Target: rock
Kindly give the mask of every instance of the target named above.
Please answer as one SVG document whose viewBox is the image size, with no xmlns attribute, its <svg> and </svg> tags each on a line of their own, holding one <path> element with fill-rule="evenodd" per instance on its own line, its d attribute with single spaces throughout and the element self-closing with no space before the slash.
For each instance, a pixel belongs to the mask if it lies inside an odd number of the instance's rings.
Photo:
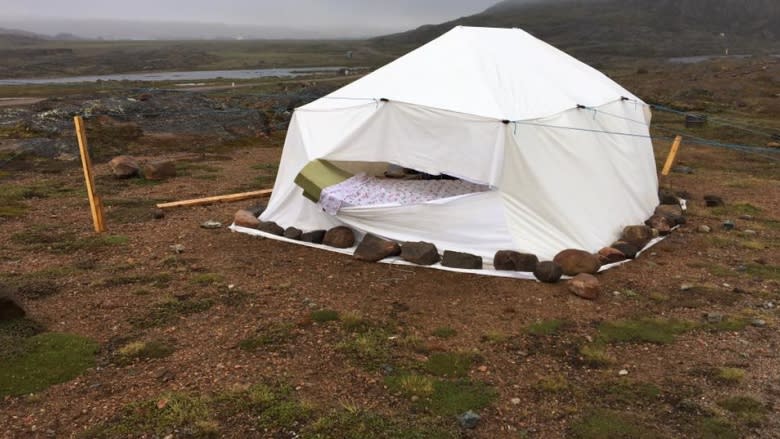
<svg viewBox="0 0 780 439">
<path fill-rule="evenodd" d="M 749 229 L 745 230 L 741 233 L 747 236 L 756 236 L 757 234 L 757 232 L 753 230 Z"/>
<path fill-rule="evenodd" d="M 629 375 L 629 371 L 625 369 L 623 369 L 618 372 L 619 377 L 620 376 L 627 376 Z"/>
<path fill-rule="evenodd" d="M 273 235 L 279 236 L 283 236 L 285 229 L 280 226 L 274 222 L 265 222 L 259 221 L 259 225 L 256 227 L 259 231 Z"/>
<path fill-rule="evenodd" d="M 210 220 L 201 224 L 201 228 L 203 228 L 209 230 L 220 229 L 223 225 L 219 222 L 211 220 Z"/>
<path fill-rule="evenodd" d="M 301 234 L 301 241 L 316 244 L 322 244 L 322 243 L 327 232 L 324 230 L 315 230 L 317 231 L 312 231 Z"/>
<path fill-rule="evenodd" d="M 695 288 L 695 286 L 691 284 L 682 284 L 680 288 L 681 291 L 689 291 Z"/>
<path fill-rule="evenodd" d="M 481 419 L 480 415 L 470 410 L 458 416 L 458 421 L 461 427 L 465 429 L 475 429 L 478 425 Z"/>
<path fill-rule="evenodd" d="M 744 214 L 746 215 L 740 215 L 739 219 L 747 221 L 751 221 L 755 219 L 754 218 L 752 215 Z"/>
<path fill-rule="evenodd" d="M 157 220 L 166 218 L 165 217 L 165 212 L 161 209 L 157 208 L 153 208 L 151 212 L 152 217 Z"/>
<path fill-rule="evenodd" d="M 567 286 L 570 292 L 579 297 L 589 300 L 595 300 L 598 298 L 601 288 L 600 283 L 596 277 L 590 274 L 582 273 L 567 281 Z"/>
<path fill-rule="evenodd" d="M 164 179 L 176 177 L 177 173 L 176 167 L 174 161 L 164 160 L 157 160 L 145 164 L 143 168 L 143 176 L 148 180 L 164 180 Z"/>
<path fill-rule="evenodd" d="M 725 230 L 730 231 L 735 229 L 736 228 L 736 224 L 732 221 L 731 220 L 727 220 L 722 223 L 722 228 Z"/>
<path fill-rule="evenodd" d="M 658 234 L 662 236 L 668 235 L 671 231 L 675 224 L 674 222 L 669 220 L 666 216 L 655 214 L 645 222 L 646 225 L 654 230 L 657 230 Z"/>
<path fill-rule="evenodd" d="M 625 255 L 629 259 L 635 259 L 641 249 L 635 245 L 629 243 L 624 241 L 617 241 L 610 246 L 619 251 Z"/>
<path fill-rule="evenodd" d="M 624 260 L 628 259 L 624 253 L 617 249 L 610 247 L 606 247 L 599 250 L 598 255 L 600 261 L 602 265 L 605 265 L 624 261 Z"/>
<path fill-rule="evenodd" d="M 712 231 L 711 227 L 710 227 L 706 225 L 702 225 L 697 228 L 697 232 L 700 233 L 709 233 Z"/>
<path fill-rule="evenodd" d="M 263 203 L 259 203 L 248 207 L 244 210 L 251 212 L 254 216 L 258 218 L 263 214 L 267 207 L 267 205 Z"/>
<path fill-rule="evenodd" d="M 519 398 L 513 398 L 509 401 L 514 405 L 518 405 L 523 401 Z"/>
<path fill-rule="evenodd" d="M 672 172 L 676 173 L 685 174 L 693 174 L 694 172 L 693 168 L 679 165 L 672 168 Z"/>
<path fill-rule="evenodd" d="M 323 244 L 333 247 L 343 249 L 352 247 L 355 243 L 355 237 L 354 232 L 349 228 L 344 226 L 340 226 L 329 230 L 325 235 L 323 240 Z"/>
<path fill-rule="evenodd" d="M 443 255 L 441 261 L 442 266 L 453 268 L 479 270 L 483 268 L 483 262 L 482 257 L 471 254 L 446 250 Z"/>
<path fill-rule="evenodd" d="M 679 205 L 679 201 L 676 195 L 672 192 L 668 190 L 664 189 L 659 189 L 659 196 L 660 204 L 665 205 Z"/>
<path fill-rule="evenodd" d="M 174 244 L 169 247 L 171 251 L 175 253 L 176 254 L 180 254 L 184 253 L 185 249 L 185 248 L 183 245 L 179 244 Z"/>
<path fill-rule="evenodd" d="M 725 206 L 725 204 L 722 198 L 718 196 L 712 195 L 706 195 L 705 197 L 704 195 L 704 200 L 707 207 L 721 207 Z"/>
<path fill-rule="evenodd" d="M 303 232 L 301 230 L 294 227 L 289 227 L 284 231 L 283 236 L 286 238 L 294 240 L 301 240 Z"/>
<path fill-rule="evenodd" d="M 372 234 L 367 234 L 360 243 L 355 251 L 354 256 L 356 259 L 368 262 L 377 262 L 388 257 L 397 256 L 401 254 L 401 247 L 397 242 L 384 239 Z"/>
<path fill-rule="evenodd" d="M 546 283 L 554 283 L 558 282 L 563 275 L 563 269 L 556 263 L 552 261 L 545 261 L 538 264 L 533 272 L 534 276 L 540 281 Z"/>
<path fill-rule="evenodd" d="M 751 325 L 755 327 L 766 327 L 767 324 L 765 320 L 761 319 L 754 319 L 751 321 Z"/>
<path fill-rule="evenodd" d="M 535 255 L 506 250 L 502 250 L 497 252 L 494 257 L 493 265 L 496 270 L 510 271 L 533 272 L 539 262 L 538 257 Z"/>
<path fill-rule="evenodd" d="M 240 210 L 235 213 L 234 218 L 234 224 L 237 226 L 254 229 L 256 229 L 260 226 L 261 222 L 253 213 L 246 210 Z"/>
<path fill-rule="evenodd" d="M 780 148 L 780 142 L 768 142 L 766 145 L 766 147 L 771 148 Z"/>
<path fill-rule="evenodd" d="M 645 247 L 653 237 L 653 233 L 651 228 L 645 225 L 638 225 L 634 226 L 629 226 L 624 229 L 620 240 L 627 242 L 635 246 L 639 249 L 641 249 Z"/>
<path fill-rule="evenodd" d="M 26 315 L 25 311 L 10 294 L 0 293 L 0 321 L 5 321 L 18 319 L 22 318 Z"/>
<path fill-rule="evenodd" d="M 122 155 L 114 158 L 108 163 L 114 176 L 119 179 L 125 179 L 138 176 L 140 171 L 140 166 L 137 160 L 131 156 Z"/>
<path fill-rule="evenodd" d="M 583 273 L 594 274 L 598 272 L 601 267 L 601 263 L 599 257 L 582 250 L 572 249 L 568 249 L 559 253 L 553 258 L 553 262 L 557 263 L 562 269 L 564 274 L 568 276 L 574 276 Z"/>
<path fill-rule="evenodd" d="M 712 324 L 721 323 L 724 319 L 724 315 L 720 313 L 706 313 L 705 316 L 707 322 Z"/>
<path fill-rule="evenodd" d="M 655 210 L 654 215 L 661 215 L 667 218 L 672 226 L 685 224 L 687 221 L 684 215 L 682 208 L 678 205 L 659 205 Z"/>
<path fill-rule="evenodd" d="M 434 244 L 425 242 L 405 242 L 402 246 L 401 258 L 409 262 L 419 265 L 423 265 L 428 266 L 440 262 L 440 257 L 438 250 Z"/>
</svg>

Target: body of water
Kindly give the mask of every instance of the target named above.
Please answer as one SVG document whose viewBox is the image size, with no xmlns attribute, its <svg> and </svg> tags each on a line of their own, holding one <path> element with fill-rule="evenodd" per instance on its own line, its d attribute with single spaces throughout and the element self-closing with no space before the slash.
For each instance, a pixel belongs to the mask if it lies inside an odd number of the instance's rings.
<svg viewBox="0 0 780 439">
<path fill-rule="evenodd" d="M 740 54 L 735 55 L 709 55 L 699 56 L 677 57 L 669 58 L 668 61 L 672 63 L 685 64 L 694 64 L 716 59 L 743 59 L 752 57 L 754 55 Z M 775 57 L 780 57 L 780 54 L 769 55 Z"/>
<path fill-rule="evenodd" d="M 316 67 L 312 68 L 287 68 L 240 70 L 193 71 L 171 72 L 137 73 L 65 77 L 41 78 L 0 79 L 0 85 L 37 85 L 83 83 L 104 81 L 185 81 L 222 79 L 251 79 L 271 77 L 293 77 L 321 72 L 334 73 L 344 68 L 342 67 Z"/>
</svg>

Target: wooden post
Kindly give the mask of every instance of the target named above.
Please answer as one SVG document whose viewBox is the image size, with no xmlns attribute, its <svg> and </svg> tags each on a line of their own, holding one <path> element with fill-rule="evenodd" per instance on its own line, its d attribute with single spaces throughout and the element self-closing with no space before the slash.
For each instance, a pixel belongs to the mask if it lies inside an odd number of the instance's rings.
<svg viewBox="0 0 780 439">
<path fill-rule="evenodd" d="M 183 207 L 200 206 L 224 202 L 233 202 L 256 198 L 266 197 L 272 195 L 272 189 L 266 189 L 266 190 L 218 196 L 196 199 L 165 203 L 157 204 L 156 206 L 161 209 L 165 209 L 179 207 Z"/>
<path fill-rule="evenodd" d="M 663 176 L 668 176 L 671 171 L 672 167 L 680 148 L 682 140 L 682 136 L 677 135 L 675 139 L 672 146 L 664 167 L 662 173 Z"/>
<path fill-rule="evenodd" d="M 89 154 L 85 128 L 83 120 L 81 116 L 75 116 L 74 121 L 79 147 L 89 202 L 95 230 L 98 234 L 106 231 L 103 210 L 102 202 L 100 198 L 95 192 L 95 186 L 91 161 Z"/>
</svg>

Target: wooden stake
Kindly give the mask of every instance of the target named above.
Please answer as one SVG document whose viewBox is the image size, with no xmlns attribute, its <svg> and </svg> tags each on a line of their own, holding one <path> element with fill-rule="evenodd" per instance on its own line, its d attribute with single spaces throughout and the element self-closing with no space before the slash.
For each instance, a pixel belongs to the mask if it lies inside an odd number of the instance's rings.
<svg viewBox="0 0 780 439">
<path fill-rule="evenodd" d="M 206 205 L 222 202 L 232 202 L 268 196 L 272 193 L 272 189 L 258 191 L 234 194 L 188 200 L 166 203 L 157 204 L 158 208 L 163 209 L 179 207 L 186 207 Z"/>
<path fill-rule="evenodd" d="M 102 202 L 98 195 L 95 192 L 95 185 L 92 170 L 92 165 L 88 150 L 87 138 L 83 120 L 81 116 L 75 116 L 74 121 L 79 147 L 87 190 L 94 227 L 97 233 L 102 233 L 106 231 Z"/>
<path fill-rule="evenodd" d="M 682 140 L 682 136 L 677 135 L 675 139 L 672 146 L 664 167 L 662 173 L 663 176 L 668 176 L 671 171 L 672 167 L 680 148 Z"/>
</svg>

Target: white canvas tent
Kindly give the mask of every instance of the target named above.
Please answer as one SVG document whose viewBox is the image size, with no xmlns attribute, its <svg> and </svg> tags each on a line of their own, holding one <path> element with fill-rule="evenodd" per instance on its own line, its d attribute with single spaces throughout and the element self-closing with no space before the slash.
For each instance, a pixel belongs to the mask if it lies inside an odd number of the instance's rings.
<svg viewBox="0 0 780 439">
<path fill-rule="evenodd" d="M 650 112 L 646 104 L 601 73 L 519 29 L 457 27 L 441 37 L 329 95 L 296 110 L 290 124 L 273 194 L 261 220 L 308 231 L 346 225 L 361 233 L 371 233 L 398 241 L 428 241 L 440 248 L 477 254 L 490 263 L 496 250 L 514 250 L 536 254 L 541 260 L 550 259 L 563 249 L 576 248 L 594 252 L 616 240 L 625 226 L 644 223 L 658 204 L 656 167 L 649 134 Z M 333 216 L 305 197 L 293 180 L 309 162 L 320 158 L 352 172 L 377 172 L 390 163 L 432 174 L 445 174 L 489 186 L 490 190 L 416 204 L 344 207 Z"/>
</svg>

